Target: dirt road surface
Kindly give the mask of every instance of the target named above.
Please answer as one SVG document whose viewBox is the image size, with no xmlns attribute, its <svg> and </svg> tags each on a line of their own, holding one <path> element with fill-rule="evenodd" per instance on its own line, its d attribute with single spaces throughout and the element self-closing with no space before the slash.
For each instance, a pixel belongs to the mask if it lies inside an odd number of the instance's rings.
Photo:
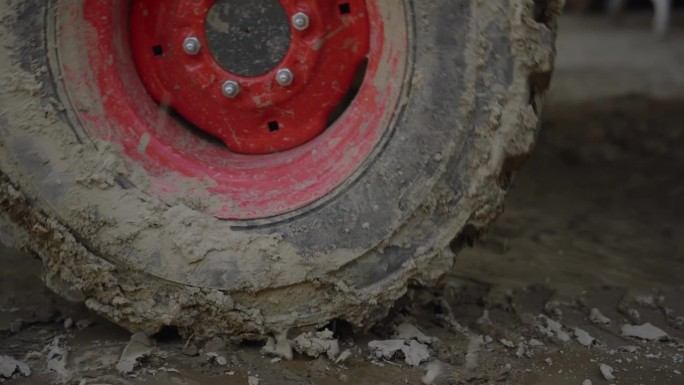
<svg viewBox="0 0 684 385">
<path fill-rule="evenodd" d="M 684 84 L 673 78 L 666 91 L 649 92 L 667 68 L 684 68 L 684 35 L 677 29 L 669 42 L 646 48 L 664 68 L 651 74 L 650 67 L 632 63 L 621 67 L 622 75 L 604 77 L 599 98 L 588 89 L 579 90 L 568 78 L 584 85 L 597 81 L 596 70 L 607 64 L 591 54 L 593 62 L 572 62 L 571 50 L 596 45 L 597 36 L 612 36 L 614 30 L 592 21 L 570 20 L 559 45 L 562 51 L 557 84 L 552 93 L 539 146 L 514 183 L 505 213 L 487 235 L 459 254 L 454 270 L 435 288 L 414 287 L 382 323 L 366 333 L 354 332 L 341 322 L 328 325 L 335 337 L 320 336 L 319 345 L 336 339 L 340 349 L 329 358 L 323 348 L 318 358 L 296 353 L 292 361 L 282 357 L 289 346 L 285 341 L 277 345 L 281 355 L 265 353 L 262 342 L 234 344 L 229 341 L 199 342 L 181 339 L 173 330 L 165 330 L 151 340 L 130 333 L 88 312 L 82 305 L 66 303 L 42 287 L 37 259 L 0 247 L 0 379 L 0 383 L 23 384 L 69 383 L 74 384 L 415 384 L 684 384 L 684 161 Z M 635 41 L 653 43 L 647 28 L 648 18 L 633 20 Z M 649 86 L 623 88 L 630 78 Z M 625 47 L 622 54 L 628 57 L 634 48 Z M 582 32 L 595 27 L 593 35 Z"/>
</svg>

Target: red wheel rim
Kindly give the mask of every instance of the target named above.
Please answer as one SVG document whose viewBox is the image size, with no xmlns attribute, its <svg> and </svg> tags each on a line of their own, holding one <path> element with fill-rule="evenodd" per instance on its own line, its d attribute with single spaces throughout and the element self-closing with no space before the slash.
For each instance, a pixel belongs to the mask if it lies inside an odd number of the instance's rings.
<svg viewBox="0 0 684 385">
<path fill-rule="evenodd" d="M 355 178 L 389 132 L 402 92 L 406 72 L 407 30 L 405 23 L 386 23 L 397 18 L 397 5 L 378 1 L 365 1 L 369 29 L 368 54 L 360 60 L 368 60 L 365 78 L 355 98 L 340 117 L 329 127 L 321 132 L 320 118 L 311 119 L 311 129 L 292 143 L 273 145 L 273 141 L 242 150 L 255 153 L 281 151 L 273 154 L 250 155 L 241 154 L 197 135 L 161 108 L 141 78 L 136 67 L 134 49 L 128 44 L 136 28 L 128 29 L 130 12 L 136 8 L 115 0 L 88 2 L 64 0 L 57 9 L 55 33 L 64 90 L 80 123 L 91 138 L 117 144 L 133 166 L 140 166 L 146 171 L 147 183 L 137 185 L 146 192 L 170 204 L 186 203 L 222 219 L 241 220 L 269 218 L 293 212 L 329 196 Z M 289 13 L 304 8 L 289 7 L 289 2 L 281 1 Z"/>
<path fill-rule="evenodd" d="M 169 105 L 191 123 L 225 142 L 231 151 L 248 154 L 261 154 L 287 150 L 305 143 L 320 134 L 326 127 L 328 117 L 343 100 L 351 86 L 357 70 L 369 54 L 369 20 L 364 0 L 348 0 L 343 11 L 336 2 L 280 0 L 286 12 L 292 18 L 299 13 L 307 15 L 310 21 L 305 31 L 291 28 L 289 49 L 282 61 L 270 71 L 259 76 L 241 76 L 226 70 L 217 62 L 208 48 L 206 29 L 206 20 L 215 0 L 136 0 L 131 11 L 131 45 L 141 79 L 155 100 Z M 201 48 L 191 55 L 182 50 L 185 39 L 194 38 Z M 275 80 L 279 70 L 287 71 L 293 77 L 290 85 L 282 86 Z M 239 93 L 232 97 L 224 96 L 221 85 L 232 81 Z"/>
</svg>

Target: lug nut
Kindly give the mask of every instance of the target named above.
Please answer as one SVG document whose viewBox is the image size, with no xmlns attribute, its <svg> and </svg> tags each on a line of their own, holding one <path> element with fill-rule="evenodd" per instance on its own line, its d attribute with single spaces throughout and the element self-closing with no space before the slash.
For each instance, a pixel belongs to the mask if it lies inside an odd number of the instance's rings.
<svg viewBox="0 0 684 385">
<path fill-rule="evenodd" d="M 296 14 L 292 17 L 292 24 L 295 29 L 301 31 L 306 30 L 309 26 L 309 18 L 307 14 L 301 12 Z"/>
<path fill-rule="evenodd" d="M 199 52 L 201 48 L 201 44 L 198 38 L 194 37 L 189 37 L 184 40 L 183 47 L 183 49 L 186 54 L 193 55 L 197 55 Z"/>
<path fill-rule="evenodd" d="M 277 72 L 276 77 L 276 81 L 282 86 L 287 86 L 291 85 L 294 79 L 294 75 L 293 75 L 292 71 L 286 68 L 287 69 L 282 69 Z"/>
<path fill-rule="evenodd" d="M 240 87 L 238 83 L 234 81 L 227 81 L 223 83 L 222 88 L 222 92 L 225 97 L 230 98 L 234 98 L 238 95 L 240 91 Z"/>
</svg>

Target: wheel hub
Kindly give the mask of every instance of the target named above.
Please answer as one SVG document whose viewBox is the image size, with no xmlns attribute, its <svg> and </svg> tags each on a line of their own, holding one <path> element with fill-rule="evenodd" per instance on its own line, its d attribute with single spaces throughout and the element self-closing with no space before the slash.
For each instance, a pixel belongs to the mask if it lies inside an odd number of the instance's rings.
<svg viewBox="0 0 684 385">
<path fill-rule="evenodd" d="M 211 8 L 208 14 L 206 24 L 206 35 L 209 49 L 217 62 L 226 70 L 234 74 L 242 76 L 255 76 L 262 75 L 272 70 L 280 63 L 287 53 L 290 42 L 290 27 L 287 13 L 278 0 L 217 0 Z"/>
<path fill-rule="evenodd" d="M 190 2 L 181 0 L 136 0 L 131 10 L 131 43 L 139 74 L 148 91 L 160 104 L 169 106 L 195 126 L 219 138 L 235 153 L 260 154 L 284 151 L 308 142 L 325 130 L 344 102 L 369 52 L 370 29 L 365 0 L 356 0 L 343 3 L 308 0 L 198 0 Z"/>
</svg>

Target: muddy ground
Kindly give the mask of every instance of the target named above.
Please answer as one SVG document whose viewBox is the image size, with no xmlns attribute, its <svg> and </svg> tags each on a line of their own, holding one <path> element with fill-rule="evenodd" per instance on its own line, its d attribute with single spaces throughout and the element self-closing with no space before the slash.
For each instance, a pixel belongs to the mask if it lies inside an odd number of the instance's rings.
<svg viewBox="0 0 684 385">
<path fill-rule="evenodd" d="M 652 98 L 650 91 L 626 97 L 621 89 L 590 100 L 558 88 L 552 91 L 538 148 L 516 179 L 505 212 L 488 235 L 458 255 L 455 268 L 436 288 L 413 288 L 383 323 L 366 334 L 355 333 L 342 324 L 330 324 L 342 351 L 348 350 L 352 355 L 338 364 L 323 355 L 316 359 L 297 354 L 292 361 L 265 354 L 260 343 L 236 345 L 215 341 L 208 346 L 181 339 L 170 329 L 154 337 L 153 347 L 138 344 L 142 355 L 131 372 L 122 376 L 116 366 L 132 335 L 89 312 L 82 305 L 66 303 L 43 288 L 38 277 L 40 266 L 34 258 L 0 247 L 0 356 L 11 356 L 29 365 L 31 374 L 25 377 L 17 367 L 12 384 L 72 383 L 77 384 L 420 384 L 427 371 L 435 375 L 437 384 L 577 384 L 684 384 L 684 164 L 684 100 L 673 91 L 664 98 Z M 400 324 L 416 325 L 426 336 L 403 337 L 427 346 L 430 358 L 418 367 L 409 366 L 401 352 L 388 359 L 371 353 L 367 343 L 393 338 Z M 559 75 L 561 84 L 573 67 L 568 65 Z M 560 41 L 571 50 L 575 41 Z"/>
</svg>

